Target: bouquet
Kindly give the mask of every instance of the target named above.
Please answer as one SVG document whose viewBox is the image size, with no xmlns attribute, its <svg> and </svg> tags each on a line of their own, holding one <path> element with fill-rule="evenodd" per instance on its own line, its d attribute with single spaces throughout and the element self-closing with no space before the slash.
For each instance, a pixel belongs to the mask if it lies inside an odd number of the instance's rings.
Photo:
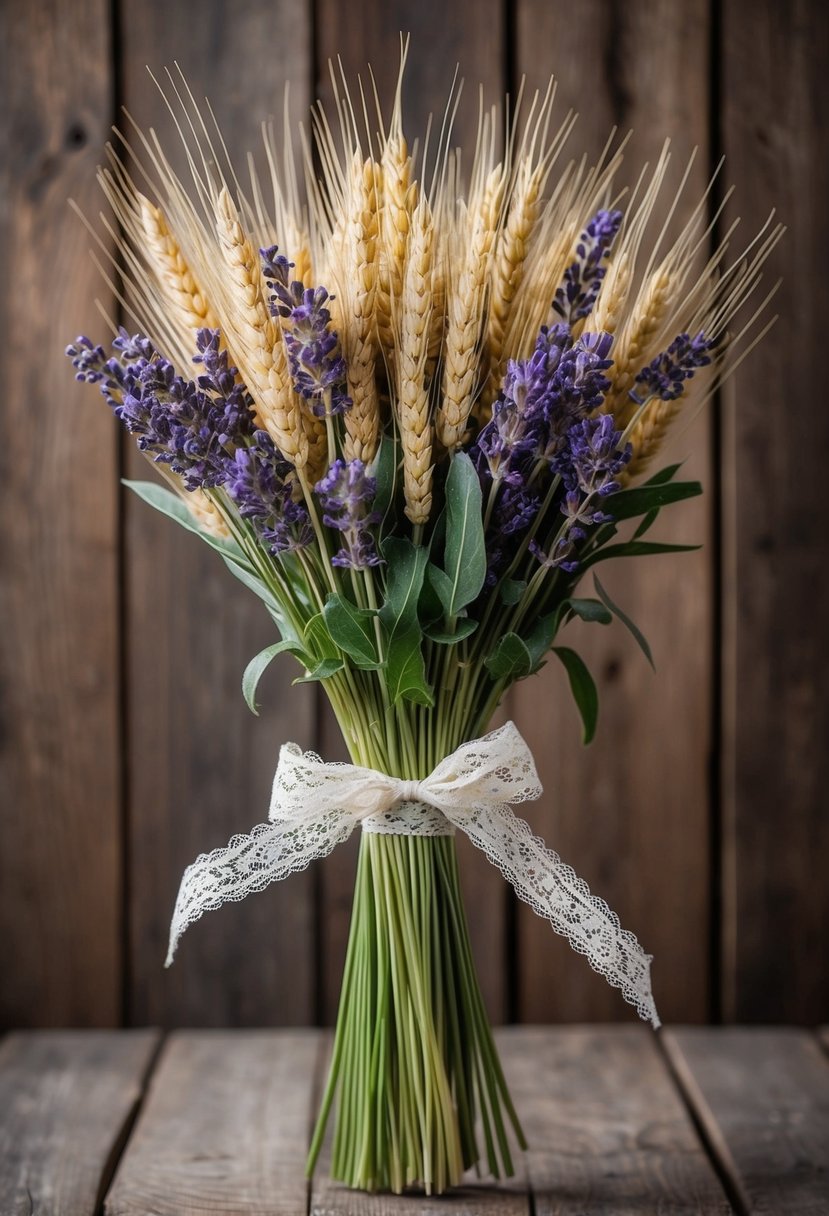
<svg viewBox="0 0 829 1216">
<path fill-rule="evenodd" d="M 592 166 L 572 160 L 555 173 L 573 122 L 551 126 L 553 87 L 521 118 L 483 109 L 468 174 L 451 142 L 451 121 L 414 151 L 404 136 L 399 88 L 388 119 L 363 96 L 335 84 L 335 120 L 318 107 L 298 175 L 292 140 L 264 127 L 268 174 L 242 190 L 218 132 L 173 78 L 172 108 L 190 169 L 187 183 L 176 174 L 157 136 L 136 130 L 99 175 L 115 216 L 124 305 L 138 329 L 116 328 L 110 353 L 83 336 L 67 349 L 79 379 L 95 385 L 167 483 L 128 483 L 143 499 L 201 538 L 265 606 L 276 638 L 243 673 L 243 695 L 255 713 L 258 684 L 273 656 L 286 651 L 298 661 L 298 680 L 322 682 L 353 762 L 334 765 L 287 742 L 281 749 L 268 821 L 193 862 L 184 875 L 173 918 L 168 964 L 184 929 L 208 910 L 248 895 L 328 854 L 359 825 L 362 832 L 351 926 L 330 1071 L 307 1167 L 313 1170 L 335 1104 L 331 1174 L 355 1188 L 442 1192 L 481 1161 L 494 1176 L 512 1173 L 511 1141 L 526 1145 L 501 1069 L 475 975 L 460 888 L 454 834 L 464 832 L 538 912 L 656 1027 L 649 957 L 607 906 L 509 808 L 541 793 L 529 750 L 512 724 L 489 730 L 504 691 L 552 658 L 563 667 L 589 742 L 597 726 L 597 689 L 580 655 L 558 637 L 571 619 L 627 626 L 649 658 L 647 642 L 595 573 L 600 562 L 679 549 L 646 537 L 661 509 L 702 491 L 673 465 L 646 476 L 672 422 L 710 394 L 755 333 L 766 299 L 736 333 L 728 326 L 759 285 L 761 265 L 780 232 L 769 224 L 727 268 L 725 239 L 709 252 L 713 208 L 697 201 L 672 242 L 653 218 L 667 179 L 668 149 L 625 201 L 613 191 L 620 151 Z"/>
</svg>

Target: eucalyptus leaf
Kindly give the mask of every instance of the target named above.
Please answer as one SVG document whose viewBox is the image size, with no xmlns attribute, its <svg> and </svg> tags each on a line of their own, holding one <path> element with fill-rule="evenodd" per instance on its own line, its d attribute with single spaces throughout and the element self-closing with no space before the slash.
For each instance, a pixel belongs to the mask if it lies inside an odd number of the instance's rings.
<svg viewBox="0 0 829 1216">
<path fill-rule="evenodd" d="M 538 670 L 551 647 L 557 633 L 566 603 L 566 601 L 558 606 L 556 610 L 538 619 L 532 629 L 523 639 L 532 659 L 532 672 Z"/>
<path fill-rule="evenodd" d="M 377 669 L 380 665 L 375 629 L 375 613 L 357 608 L 342 596 L 331 594 L 326 601 L 323 615 L 332 641 L 361 668 Z"/>
<path fill-rule="evenodd" d="M 304 638 L 307 651 L 319 659 L 341 660 L 338 649 L 332 640 L 323 613 L 316 613 L 306 624 L 304 630 Z"/>
<path fill-rule="evenodd" d="M 607 607 L 627 628 L 639 646 L 652 668 L 656 669 L 651 650 L 645 637 L 629 616 L 613 601 L 595 573 L 593 577 L 597 592 Z"/>
<path fill-rule="evenodd" d="M 452 588 L 452 583 L 448 575 L 431 561 L 427 566 L 423 597 L 424 619 L 436 620 L 441 616 L 451 616 Z M 430 616 L 436 604 L 438 612 Z"/>
<path fill-rule="evenodd" d="M 441 644 L 449 645 L 457 643 L 469 637 L 478 627 L 479 621 L 474 618 L 462 616 L 456 619 L 454 632 L 448 632 L 438 624 L 432 624 L 425 626 L 423 631 L 426 637 L 435 642 Z"/>
<path fill-rule="evenodd" d="M 182 498 L 164 487 L 153 482 L 122 479 L 122 483 L 146 503 L 161 513 L 172 519 L 185 529 L 197 535 L 208 545 L 226 557 L 250 570 L 251 566 L 241 549 L 235 541 L 215 536 L 200 527 Z"/>
<path fill-rule="evenodd" d="M 501 600 L 505 605 L 510 606 L 514 605 L 519 602 L 527 588 L 527 582 L 524 580 L 507 579 L 502 582 L 499 594 Z"/>
<path fill-rule="evenodd" d="M 511 681 L 520 679 L 529 674 L 532 669 L 533 662 L 531 653 L 524 641 L 515 632 L 510 632 L 501 637 L 494 651 L 485 661 L 485 665 L 494 681 Z"/>
<path fill-rule="evenodd" d="M 456 453 L 452 459 L 445 487 L 446 507 L 446 530 L 444 570 L 449 580 L 447 615 L 451 618 L 476 599 L 482 588 L 486 577 L 486 559 L 482 513 L 482 497 L 478 475 L 467 453 Z"/>
<path fill-rule="evenodd" d="M 385 676 L 388 691 L 393 704 L 403 699 L 429 706 L 434 704 L 434 693 L 426 680 L 424 662 L 421 645 L 422 635 L 419 626 L 415 623 L 411 628 L 395 635 L 394 643 L 389 645 L 386 655 Z"/>
<path fill-rule="evenodd" d="M 586 622 L 596 622 L 606 625 L 612 622 L 612 613 L 604 603 L 594 599 L 570 598 L 566 603 L 571 612 Z"/>
<path fill-rule="evenodd" d="M 595 734 L 598 716 L 598 694 L 594 680 L 580 656 L 572 649 L 564 647 L 554 647 L 553 651 L 564 666 L 568 676 L 571 690 L 582 720 L 583 728 L 583 741 L 585 745 L 591 742 Z"/>
<path fill-rule="evenodd" d="M 253 713 L 258 715 L 255 697 L 258 685 L 262 675 L 275 657 L 280 653 L 289 652 L 293 653 L 307 666 L 308 660 L 296 643 L 290 640 L 283 640 L 267 647 L 257 654 L 248 664 L 242 677 L 242 689 L 244 698 L 248 706 Z"/>
<path fill-rule="evenodd" d="M 282 606 L 261 578 L 255 574 L 245 565 L 240 565 L 233 559 L 223 554 L 225 564 L 234 576 L 265 603 L 275 620 L 281 625 L 284 613 Z"/>
<path fill-rule="evenodd" d="M 382 534 L 385 530 L 385 522 L 393 503 L 398 469 L 398 458 L 397 443 L 394 435 L 384 432 L 371 470 L 376 480 L 376 490 L 373 508 L 380 516 L 381 522 L 380 529 Z"/>
<path fill-rule="evenodd" d="M 308 671 L 305 676 L 298 677 L 291 683 L 298 684 L 319 681 L 327 679 L 336 674 L 343 669 L 345 665 L 342 659 L 324 659 L 312 669 Z"/>
</svg>

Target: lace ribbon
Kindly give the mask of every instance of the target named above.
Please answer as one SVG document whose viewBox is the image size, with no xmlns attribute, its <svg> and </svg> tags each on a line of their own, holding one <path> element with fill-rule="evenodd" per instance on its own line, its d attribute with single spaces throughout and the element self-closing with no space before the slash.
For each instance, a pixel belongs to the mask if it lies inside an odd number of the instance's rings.
<svg viewBox="0 0 829 1216">
<path fill-rule="evenodd" d="M 167 966 L 171 963 L 179 940 L 186 927 L 225 902 L 239 900 L 325 856 L 349 837 L 357 824 L 370 832 L 436 836 L 461 831 L 499 868 L 518 894 L 600 972 L 656 1028 L 659 1022 L 650 986 L 650 959 L 631 932 L 622 929 L 615 913 L 511 810 L 509 804 L 538 799 L 542 790 L 530 750 L 512 721 L 480 738 L 463 745 L 445 759 L 423 781 L 407 781 L 356 765 L 327 762 L 289 742 L 282 747 L 275 777 L 268 822 L 255 827 L 249 835 L 235 835 L 227 846 L 199 856 L 184 872 L 172 920 Z"/>
</svg>

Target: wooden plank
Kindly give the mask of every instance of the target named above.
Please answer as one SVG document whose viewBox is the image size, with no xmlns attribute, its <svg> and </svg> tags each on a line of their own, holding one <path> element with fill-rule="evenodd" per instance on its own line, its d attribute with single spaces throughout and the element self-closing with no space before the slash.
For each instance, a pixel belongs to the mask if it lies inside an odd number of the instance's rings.
<svg viewBox="0 0 829 1216">
<path fill-rule="evenodd" d="M 7 1214 L 37 1213 L 41 1216 L 86 1216 L 96 1212 L 144 1087 L 144 1080 L 159 1039 L 156 1031 L 81 1032 L 14 1033 L 0 1046 L 0 1210 Z"/>
<path fill-rule="evenodd" d="M 824 554 L 829 508 L 824 482 L 824 455 L 829 445 L 829 418 L 813 388 L 823 374 L 822 348 L 829 321 L 829 284 L 816 267 L 823 266 L 822 231 L 829 180 L 826 132 L 829 127 L 829 9 L 802 1 L 787 9 L 767 0 L 755 5 L 729 0 L 722 7 L 722 132 L 729 179 L 739 184 L 728 218 L 740 215 L 747 235 L 756 230 L 773 206 L 790 229 L 768 267 L 768 281 L 784 276 L 773 310 L 781 316 L 772 334 L 739 369 L 726 398 L 723 456 L 725 557 L 723 670 L 725 747 L 724 792 L 723 986 L 725 1016 L 728 1020 L 813 1023 L 825 1017 L 829 995 L 825 950 L 829 911 L 829 888 L 816 880 L 815 861 L 829 852 L 829 819 L 825 812 L 829 762 L 829 688 L 819 677 L 828 658 L 824 622 L 829 614 L 829 574 Z"/>
<path fill-rule="evenodd" d="M 518 1028 L 499 1031 L 498 1041 L 508 1081 L 530 1144 L 527 1163 L 536 1216 L 596 1216 L 612 1211 L 615 1216 L 642 1216 L 653 1213 L 722 1215 L 731 1211 L 649 1031 L 642 1027 L 614 1027 Z"/>
<path fill-rule="evenodd" d="M 708 455 L 710 417 L 703 415 L 670 447 L 662 464 L 688 457 L 683 472 L 704 482 L 706 497 L 672 507 L 661 516 L 654 535 L 674 543 L 707 543 L 703 551 L 611 565 L 602 582 L 648 636 L 658 669 L 655 677 L 630 637 L 618 624 L 606 629 L 574 623 L 563 638 L 581 652 L 597 680 L 601 704 L 598 734 L 588 750 L 580 745 L 580 726 L 562 667 L 556 661 L 514 690 L 510 710 L 534 752 L 545 791 L 543 802 L 526 810 L 533 825 L 614 909 L 654 956 L 654 992 L 662 1017 L 696 1021 L 708 1016 L 709 824 L 708 769 L 711 740 L 712 603 L 714 550 L 709 546 L 712 479 Z M 708 5 L 701 0 L 681 5 L 635 0 L 609 8 L 598 0 L 572 5 L 560 0 L 520 0 L 516 7 L 516 65 L 531 87 L 543 87 L 552 71 L 559 81 L 554 113 L 562 120 L 571 107 L 581 114 L 562 163 L 586 151 L 595 159 L 615 123 L 622 134 L 634 128 L 619 181 L 630 184 L 645 161 L 653 162 L 666 136 L 672 136 L 675 155 L 664 194 L 666 208 L 694 145 L 700 150 L 688 182 L 684 216 L 702 193 L 707 177 Z M 626 1010 L 616 993 L 522 904 L 518 916 L 519 977 L 518 1014 L 525 1021 L 618 1019 Z"/>
<path fill-rule="evenodd" d="M 738 1028 L 692 1028 L 666 1032 L 663 1040 L 687 1097 L 720 1160 L 722 1170 L 731 1176 L 745 1211 L 753 1216 L 771 1216 L 783 1212 L 790 1216 L 822 1216 L 829 1208 L 829 1066 L 812 1034 L 794 1029 Z"/>
<path fill-rule="evenodd" d="M 384 112 L 388 113 L 398 69 L 397 49 L 400 30 L 412 36 L 403 95 L 404 126 L 410 142 L 424 133 L 430 112 L 442 116 L 457 63 L 466 85 L 454 129 L 457 143 L 468 149 L 474 146 L 477 119 L 478 81 L 484 81 L 488 101 L 499 101 L 507 86 L 502 48 L 505 36 L 504 12 L 499 0 L 478 0 L 473 21 L 464 0 L 444 0 L 438 8 L 430 3 L 413 6 L 405 0 L 365 0 L 361 4 L 344 5 L 337 0 L 318 0 L 316 29 L 317 75 L 319 93 L 325 99 L 331 96 L 327 60 L 341 58 L 349 83 L 355 83 L 358 73 L 366 80 L 366 64 L 372 64 Z M 500 875 L 464 841 L 459 841 L 461 868 L 474 952 L 483 994 L 491 1017 L 499 1022 L 508 1015 L 509 1003 L 505 974 L 507 893 Z M 350 907 L 356 844 L 330 858 L 321 872 L 322 1013 L 325 1020 L 331 1022 L 336 1012 L 347 930 L 346 909 Z M 333 759 L 338 731 L 328 715 L 323 735 Z"/>
<path fill-rule="evenodd" d="M 88 242 L 66 203 L 69 195 L 88 211 L 97 205 L 94 170 L 112 115 L 109 6 L 104 0 L 81 0 L 71 7 L 53 0 L 34 5 L 15 0 L 4 6 L 0 74 L 5 83 L 0 126 L 0 257 L 3 287 L 0 316 L 7 358 L 2 399 L 3 448 L 0 505 L 5 525 L 0 533 L 2 643 L 0 647 L 0 804 L 0 970 L 3 976 L 0 1021 L 8 1025 L 111 1025 L 118 1019 L 120 996 L 120 859 L 118 713 L 116 453 L 109 411 L 86 386 L 77 385 L 62 349 L 80 332 L 100 326 L 93 297 L 107 295 L 88 256 Z"/>
<path fill-rule="evenodd" d="M 265 819 L 279 746 L 290 739 L 308 748 L 314 744 L 314 695 L 307 687 L 286 688 L 298 671 L 293 660 L 277 662 L 262 682 L 260 718 L 253 718 L 241 697 L 240 680 L 247 661 L 275 638 L 274 628 L 258 600 L 236 583 L 214 553 L 133 499 L 126 504 L 127 586 L 129 625 L 130 876 L 131 1018 L 169 1025 L 253 1025 L 307 1022 L 314 1012 L 313 879 L 307 872 L 212 915 L 189 931 L 171 972 L 161 970 L 169 921 L 182 871 L 194 857 Z M 178 59 L 197 99 L 209 94 L 243 180 L 245 152 L 261 148 L 260 121 L 280 110 L 284 82 L 290 78 L 296 117 L 305 114 L 309 97 L 310 9 L 302 0 L 264 7 L 255 0 L 220 0 L 197 7 L 150 0 L 145 5 L 122 4 L 124 98 L 135 119 L 162 131 L 175 164 L 177 138 L 145 65 L 161 71 L 168 60 Z M 146 477 L 148 467 L 137 454 L 130 461 L 133 476 Z"/>
<path fill-rule="evenodd" d="M 221 1032 L 203 1031 L 172 1034 L 155 1071 L 145 1105 L 104 1205 L 106 1216 L 244 1216 L 306 1216 L 308 1187 L 303 1173 L 311 1116 L 311 1097 L 320 1045 L 317 1032 Z"/>
</svg>

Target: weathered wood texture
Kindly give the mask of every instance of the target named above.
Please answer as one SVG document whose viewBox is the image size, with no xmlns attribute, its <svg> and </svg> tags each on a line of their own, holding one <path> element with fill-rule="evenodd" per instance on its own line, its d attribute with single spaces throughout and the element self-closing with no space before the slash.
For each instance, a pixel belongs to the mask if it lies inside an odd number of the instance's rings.
<svg viewBox="0 0 829 1216">
<path fill-rule="evenodd" d="M 741 1210 L 756 1216 L 775 1216 L 779 1213 L 816 1216 L 829 1210 L 829 1065 L 814 1035 L 792 1029 L 690 1029 L 666 1032 L 665 1041 L 674 1069 L 725 1176 L 731 1179 L 733 1193 Z"/>
<path fill-rule="evenodd" d="M 570 1027 L 555 1030 L 511 1028 L 498 1036 L 505 1069 L 530 1144 L 527 1165 L 536 1216 L 591 1216 L 611 1212 L 616 1216 L 652 1213 L 727 1213 L 731 1210 L 661 1058 L 652 1035 L 643 1027 L 582 1028 Z"/>
<path fill-rule="evenodd" d="M 89 210 L 98 204 L 93 172 L 110 123 L 113 100 L 109 7 L 105 0 L 81 0 L 75 5 L 13 1 L 3 6 L 0 69 L 5 91 L 0 114 L 0 258 L 2 262 L 1 319 L 4 353 L 0 463 L 0 620 L 0 960 L 2 1021 L 10 1025 L 108 1025 L 120 1018 L 121 827 L 119 806 L 117 466 L 115 433 L 106 414 L 74 380 L 62 347 L 78 333 L 101 325 L 92 300 L 102 290 L 82 228 L 67 206 L 67 195 Z"/>
<path fill-rule="evenodd" d="M 312 1089 L 321 1042 L 317 1032 L 221 1032 L 173 1033 L 161 1056 L 140 1118 L 105 1203 L 106 1216 L 231 1216 L 305 1216 L 308 1185 L 304 1177 L 304 1162 L 310 1133 Z"/>
<path fill-rule="evenodd" d="M 722 148 L 738 191 L 727 213 L 751 232 L 775 203 L 790 230 L 770 269 L 784 274 L 776 332 L 740 369 L 720 407 L 673 446 L 706 485 L 706 500 L 665 514 L 662 535 L 707 544 L 700 554 L 661 557 L 608 572 L 607 585 L 650 635 L 659 669 L 655 678 L 620 629 L 582 633 L 604 699 L 598 740 L 583 752 L 561 670 L 551 665 L 507 704 L 538 755 L 547 795 L 529 817 L 655 953 L 655 993 L 664 1018 L 815 1021 L 826 1016 L 829 984 L 823 956 L 829 918 L 826 885 L 812 881 L 828 850 L 825 650 L 827 497 L 822 484 L 828 425 L 820 401 L 829 295 L 822 277 L 829 118 L 829 18 L 818 0 L 704 3 L 506 0 L 338 3 L 328 0 L 109 3 L 7 0 L 0 66 L 8 95 L 2 112 L 3 408 L 0 799 L 0 1023 L 5 1024 L 257 1024 L 334 1018 L 352 887 L 354 848 L 191 929 L 172 972 L 160 968 L 180 871 L 197 854 L 262 820 L 278 746 L 287 737 L 336 755 L 336 733 L 317 693 L 288 685 L 290 659 L 266 677 L 261 719 L 250 717 L 238 691 L 243 666 L 272 636 L 260 607 L 198 543 L 118 491 L 119 438 L 104 406 L 74 385 L 60 348 L 79 330 L 103 331 L 91 303 L 96 293 L 110 301 L 86 255 L 88 242 L 64 204 L 69 193 L 92 215 L 100 205 L 93 178 L 116 102 L 126 102 L 138 121 L 171 130 L 145 66 L 181 64 L 198 98 L 209 92 L 237 163 L 259 145 L 259 119 L 280 113 L 283 84 L 290 77 L 295 115 L 328 89 L 327 58 L 340 52 L 350 77 L 372 59 L 382 97 L 389 98 L 402 29 L 413 32 L 405 104 L 411 130 L 442 111 L 456 60 L 467 82 L 456 131 L 468 143 L 476 123 L 478 79 L 492 101 L 527 71 L 531 89 L 558 73 L 557 114 L 581 110 L 571 151 L 597 153 L 612 122 L 637 129 L 627 160 L 634 166 L 673 136 L 677 172 L 694 144 L 700 149 L 687 190 L 696 195 Z M 463 859 L 474 941 L 488 1007 L 495 1020 L 620 1017 L 619 998 L 528 911 L 515 907 L 497 874 L 467 849 Z M 132 452 L 122 460 L 134 476 L 148 473 Z"/>
<path fill-rule="evenodd" d="M 410 31 L 411 41 L 403 98 L 404 123 L 408 132 L 423 133 L 430 115 L 440 124 L 456 67 L 467 82 L 454 126 L 456 142 L 468 148 L 474 144 L 478 118 L 478 82 L 484 81 L 488 101 L 496 101 L 508 87 L 504 61 L 505 15 L 499 0 L 478 0 L 474 20 L 470 20 L 468 7 L 459 0 L 441 4 L 439 21 L 440 37 L 435 39 L 435 11 L 427 4 L 413 6 L 406 0 L 366 0 L 358 5 L 345 6 L 337 0 L 319 0 L 317 7 L 317 92 L 324 100 L 332 95 L 327 62 L 339 57 L 351 85 L 359 74 L 367 82 L 366 64 L 371 64 L 385 113 L 392 100 L 399 67 L 399 32 Z M 458 844 L 473 947 L 484 997 L 491 1017 L 500 1022 L 509 1015 L 509 972 L 506 964 L 508 896 L 502 880 L 482 856 L 459 840 Z M 353 885 L 355 843 L 330 858 L 321 874 L 322 1011 L 327 1022 L 335 1016 L 347 929 L 347 916 Z M 337 744 L 337 730 L 323 701 L 320 708 L 326 719 L 325 735 L 331 756 Z"/>
<path fill-rule="evenodd" d="M 822 350 L 829 321 L 829 288 L 825 260 L 811 241 L 823 227 L 829 180 L 829 94 L 825 71 L 829 56 L 829 9 L 802 1 L 783 7 L 769 0 L 750 6 L 751 37 L 746 37 L 747 6 L 728 0 L 722 7 L 722 137 L 729 178 L 740 185 L 728 218 L 741 214 L 747 233 L 764 221 L 772 202 L 790 230 L 772 260 L 769 278 L 784 276 L 775 306 L 781 317 L 769 339 L 743 364 L 732 382 L 725 409 L 724 476 L 724 720 L 723 1013 L 727 1019 L 812 1022 L 825 1018 L 829 997 L 826 952 L 829 917 L 826 890 L 819 896 L 815 882 L 829 848 L 829 747 L 829 689 L 825 630 L 815 624 L 829 619 L 829 581 L 825 556 L 829 516 L 824 467 L 829 446 L 829 414 L 811 406 L 822 374 Z"/>
<path fill-rule="evenodd" d="M 139 1100 L 158 1040 L 156 1031 L 46 1032 L 11 1035 L 0 1047 L 0 1210 L 7 1216 L 37 1213 L 41 1216 L 87 1216 L 97 1212 Z"/>
<path fill-rule="evenodd" d="M 538 759 L 545 797 L 530 813 L 534 826 L 613 908 L 655 957 L 654 992 L 663 1018 L 698 1021 L 709 1015 L 709 830 L 708 757 L 711 746 L 712 553 L 709 515 L 712 485 L 708 444 L 709 416 L 702 416 L 673 447 L 672 459 L 688 459 L 683 472 L 704 482 L 707 495 L 664 513 L 654 534 L 671 542 L 707 545 L 700 553 L 668 555 L 602 567 L 601 581 L 649 637 L 657 668 L 655 676 L 625 629 L 577 623 L 567 629 L 565 644 L 577 644 L 601 689 L 597 739 L 586 749 L 580 745 L 580 726 L 563 668 L 553 658 L 539 677 L 515 686 L 512 713 Z M 700 148 L 686 188 L 684 212 L 704 191 L 708 174 L 708 4 L 702 0 L 678 4 L 639 0 L 612 7 L 612 30 L 608 25 L 608 7 L 595 0 L 574 6 L 559 0 L 522 0 L 517 6 L 516 62 L 532 87 L 544 87 L 551 71 L 557 74 L 556 112 L 562 121 L 570 108 L 580 113 L 564 159 L 586 152 L 595 161 L 613 128 L 632 133 L 619 181 L 631 188 L 644 161 L 654 164 L 666 135 L 671 137 L 674 157 L 663 192 L 661 214 L 666 212 L 694 147 Z M 518 921 L 520 1018 L 529 1021 L 621 1017 L 617 995 L 528 909 L 521 906 Z"/>
<path fill-rule="evenodd" d="M 263 681 L 260 718 L 250 715 L 239 686 L 246 662 L 272 640 L 272 624 L 258 600 L 232 578 L 217 555 L 131 497 L 124 503 L 128 560 L 127 586 L 129 802 L 129 1018 L 139 1023 L 222 1025 L 306 1023 L 314 1019 L 313 877 L 306 872 L 203 921 L 188 934 L 173 969 L 161 969 L 170 917 L 183 868 L 199 853 L 218 846 L 264 819 L 279 746 L 287 739 L 313 746 L 315 709 L 310 687 L 282 690 L 298 672 L 287 656 Z M 256 0 L 193 7 L 152 0 L 121 6 L 124 101 L 129 111 L 164 132 L 174 163 L 187 171 L 162 99 L 145 66 L 151 64 L 157 76 L 177 59 L 195 97 L 211 96 L 227 142 L 243 174 L 245 151 L 261 149 L 261 118 L 281 111 L 283 82 L 290 78 L 297 122 L 310 105 L 310 12 L 303 0 L 263 8 Z M 150 467 L 136 454 L 130 457 L 131 476 L 148 477 Z"/>
</svg>

